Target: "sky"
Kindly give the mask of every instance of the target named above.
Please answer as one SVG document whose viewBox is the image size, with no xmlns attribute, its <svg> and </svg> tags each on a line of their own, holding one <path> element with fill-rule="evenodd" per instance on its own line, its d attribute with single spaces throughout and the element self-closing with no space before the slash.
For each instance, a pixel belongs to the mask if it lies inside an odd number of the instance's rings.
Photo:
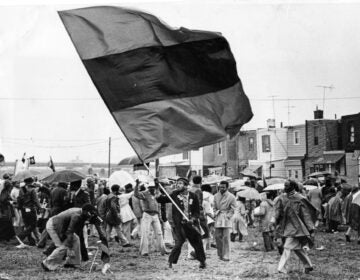
<svg viewBox="0 0 360 280">
<path fill-rule="evenodd" d="M 276 118 L 276 126 L 301 124 L 312 118 L 317 105 L 321 110 L 325 104 L 325 118 L 339 118 L 343 115 L 354 114 L 360 112 L 360 35 L 360 1 L 307 1 L 303 2 L 285 1 L 172 1 L 159 0 L 147 1 L 107 1 L 80 0 L 46 1 L 4 1 L 0 4 L 0 151 L 8 162 L 21 157 L 24 152 L 29 156 L 34 155 L 38 162 L 47 162 L 50 154 L 55 161 L 69 161 L 77 158 L 87 162 L 108 162 L 109 138 L 111 136 L 111 162 L 115 163 L 126 157 L 134 154 L 91 81 L 57 14 L 59 10 L 101 5 L 111 5 L 137 9 L 153 14 L 174 28 L 185 27 L 191 29 L 205 30 L 221 32 L 228 41 L 236 60 L 238 73 L 255 115 L 243 129 L 253 129 L 266 127 L 266 119 Z M 323 99 L 324 91 L 323 86 L 332 88 L 325 88 L 325 103 Z"/>
</svg>

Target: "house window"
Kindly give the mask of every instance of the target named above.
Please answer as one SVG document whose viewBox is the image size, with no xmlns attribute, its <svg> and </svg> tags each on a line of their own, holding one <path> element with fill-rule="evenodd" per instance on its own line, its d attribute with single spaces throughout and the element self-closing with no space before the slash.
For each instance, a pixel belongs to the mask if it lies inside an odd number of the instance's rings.
<svg viewBox="0 0 360 280">
<path fill-rule="evenodd" d="M 255 138 L 251 137 L 249 139 L 249 151 L 254 151 L 254 139 Z"/>
<path fill-rule="evenodd" d="M 354 143 L 355 141 L 355 131 L 354 124 L 350 124 L 349 131 L 349 141 L 350 143 Z"/>
<path fill-rule="evenodd" d="M 189 152 L 187 151 L 185 152 L 183 152 L 183 160 L 188 160 L 189 158 Z"/>
<path fill-rule="evenodd" d="M 288 177 L 291 178 L 292 174 L 292 170 L 288 170 Z"/>
<path fill-rule="evenodd" d="M 269 152 L 271 151 L 270 142 L 270 135 L 263 135 L 262 138 L 262 152 L 267 153 L 265 152 Z"/>
<path fill-rule="evenodd" d="M 319 128 L 320 127 L 316 126 L 314 128 L 314 145 L 318 145 L 319 143 Z"/>
<path fill-rule="evenodd" d="M 299 145 L 300 143 L 299 135 L 299 131 L 294 131 L 294 143 L 295 145 Z"/>
<path fill-rule="evenodd" d="M 298 176 L 298 170 L 295 170 L 295 177 L 297 180 Z"/>
<path fill-rule="evenodd" d="M 219 156 L 222 155 L 222 145 L 221 144 L 223 143 L 217 143 L 217 153 Z"/>
</svg>

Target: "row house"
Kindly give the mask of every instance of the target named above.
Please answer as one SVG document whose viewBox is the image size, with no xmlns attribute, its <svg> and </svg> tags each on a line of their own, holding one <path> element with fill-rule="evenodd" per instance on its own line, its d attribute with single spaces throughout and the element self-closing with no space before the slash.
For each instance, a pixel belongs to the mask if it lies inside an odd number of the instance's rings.
<svg viewBox="0 0 360 280">
<path fill-rule="evenodd" d="M 304 162 L 306 151 L 306 134 L 305 123 L 300 125 L 296 125 L 287 127 L 287 157 L 284 163 L 285 168 L 286 172 L 286 177 L 297 180 L 303 180 L 304 176 L 305 176 L 304 171 Z"/>
<path fill-rule="evenodd" d="M 341 148 L 341 130 L 340 121 L 335 119 L 323 119 L 321 110 L 314 111 L 315 116 L 315 120 L 307 120 L 305 124 L 306 134 L 306 154 L 304 168 L 305 176 L 308 176 L 310 173 L 320 171 L 327 171 L 334 174 L 336 172 L 341 175 L 346 175 L 345 152 Z"/>
<path fill-rule="evenodd" d="M 341 141 L 345 154 L 346 171 L 346 175 L 348 179 L 348 183 L 354 185 L 359 183 L 360 173 L 360 168 L 359 170 L 360 164 L 360 113 L 350 115 L 342 116 L 341 121 Z"/>
<path fill-rule="evenodd" d="M 277 128 L 275 126 L 275 120 L 269 119 L 267 128 L 257 129 L 256 133 L 257 145 L 257 160 L 249 160 L 249 167 L 253 166 L 257 167 L 262 165 L 262 174 L 266 177 L 286 177 L 286 172 L 284 162 L 287 157 L 287 128 L 283 127 Z"/>
</svg>

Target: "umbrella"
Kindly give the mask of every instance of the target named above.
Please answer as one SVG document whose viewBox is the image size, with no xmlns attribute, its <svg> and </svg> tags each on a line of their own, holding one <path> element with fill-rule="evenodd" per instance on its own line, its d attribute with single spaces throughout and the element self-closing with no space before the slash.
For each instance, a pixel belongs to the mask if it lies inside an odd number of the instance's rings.
<svg viewBox="0 0 360 280">
<path fill-rule="evenodd" d="M 317 179 L 313 178 L 309 179 L 304 182 L 304 185 L 311 185 L 318 186 L 319 183 Z"/>
<path fill-rule="evenodd" d="M 86 178 L 86 175 L 78 171 L 72 170 L 66 170 L 68 169 L 65 170 L 57 171 L 46 177 L 41 180 L 41 181 L 49 183 L 58 182 L 64 182 L 68 183 L 81 180 Z"/>
<path fill-rule="evenodd" d="M 245 181 L 245 180 L 238 179 L 240 180 L 236 180 L 232 182 L 230 182 L 230 186 L 229 188 L 235 191 L 235 192 L 249 188 L 250 187 L 248 187 L 244 185 Z"/>
<path fill-rule="evenodd" d="M 273 184 L 266 187 L 263 191 L 270 191 L 279 190 L 283 190 L 284 188 L 284 183 L 276 183 L 278 184 Z"/>
<path fill-rule="evenodd" d="M 12 181 L 22 181 L 27 178 L 33 177 L 39 174 L 40 173 L 34 170 L 30 170 L 30 169 L 28 170 L 24 170 L 20 171 L 17 173 L 15 175 L 12 179 Z"/>
<path fill-rule="evenodd" d="M 309 177 L 321 177 L 330 175 L 332 174 L 326 171 L 322 171 L 320 172 L 314 172 L 309 175 Z"/>
<path fill-rule="evenodd" d="M 108 183 L 109 187 L 116 184 L 120 186 L 120 187 L 124 187 L 125 185 L 130 183 L 134 186 L 135 185 L 135 181 L 131 175 L 127 172 L 123 170 L 121 170 L 113 172 L 109 178 L 109 179 Z"/>
<path fill-rule="evenodd" d="M 303 185 L 304 188 L 309 191 L 315 189 L 319 188 L 317 187 L 319 186 L 309 185 Z"/>
<path fill-rule="evenodd" d="M 252 188 L 248 188 L 248 189 L 240 191 L 237 194 L 237 196 L 242 197 L 249 199 L 259 200 L 260 199 L 260 195 L 258 191 L 256 189 Z"/>
</svg>

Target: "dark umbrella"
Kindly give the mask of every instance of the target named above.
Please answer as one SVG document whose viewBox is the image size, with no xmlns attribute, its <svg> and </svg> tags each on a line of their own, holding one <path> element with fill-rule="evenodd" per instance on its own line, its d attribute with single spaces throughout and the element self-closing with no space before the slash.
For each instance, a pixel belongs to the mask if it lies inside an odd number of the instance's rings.
<svg viewBox="0 0 360 280">
<path fill-rule="evenodd" d="M 58 182 L 66 182 L 68 183 L 81 180 L 86 178 L 86 175 L 85 175 L 80 172 L 73 170 L 60 170 L 62 171 L 57 171 L 46 177 L 41 180 L 41 181 L 49 183 Z"/>
<path fill-rule="evenodd" d="M 142 164 L 142 162 L 138 157 L 137 155 L 129 157 L 128 157 L 121 160 L 118 165 L 133 165 Z"/>
</svg>

